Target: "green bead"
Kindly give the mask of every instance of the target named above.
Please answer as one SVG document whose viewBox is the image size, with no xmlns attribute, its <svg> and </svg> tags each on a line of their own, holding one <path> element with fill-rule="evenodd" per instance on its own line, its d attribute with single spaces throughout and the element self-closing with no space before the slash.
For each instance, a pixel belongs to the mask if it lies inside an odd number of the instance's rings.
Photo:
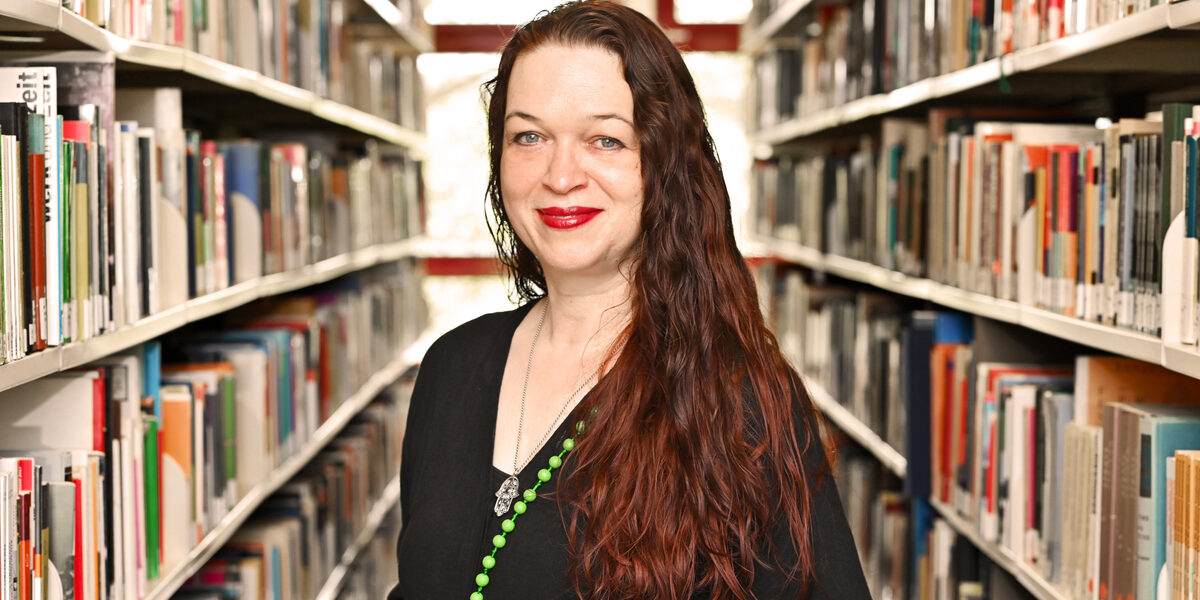
<svg viewBox="0 0 1200 600">
<path fill-rule="evenodd" d="M 513 510 L 515 514 L 520 515 L 524 515 L 527 509 L 527 504 L 523 501 L 517 501 L 513 506 Z"/>
<path fill-rule="evenodd" d="M 493 545 L 497 548 L 501 548 L 505 547 L 506 543 L 506 538 L 502 535 L 496 535 L 493 539 Z"/>
<path fill-rule="evenodd" d="M 478 592 L 473 592 L 470 596 L 470 600 L 483 600 L 483 596 L 482 593 Z"/>
<path fill-rule="evenodd" d="M 502 522 L 501 527 L 504 532 L 512 532 L 515 528 L 515 523 L 511 519 L 507 519 Z"/>
<path fill-rule="evenodd" d="M 556 456 L 550 456 L 550 469 L 556 469 L 562 466 L 562 459 Z"/>
<path fill-rule="evenodd" d="M 489 584 L 490 580 L 489 576 L 485 573 L 480 573 L 476 575 L 475 581 L 479 587 L 485 587 Z"/>
<path fill-rule="evenodd" d="M 496 562 L 494 557 L 490 556 L 485 556 L 482 560 L 482 564 L 484 568 L 489 570 L 495 567 Z"/>
<path fill-rule="evenodd" d="M 548 482 L 551 478 L 551 474 L 550 470 L 546 469 L 540 469 L 537 474 L 539 480 L 543 482 Z"/>
<path fill-rule="evenodd" d="M 523 497 L 525 502 L 532 502 L 537 498 L 536 492 L 532 489 L 528 489 L 523 492 Z"/>
<path fill-rule="evenodd" d="M 576 423 L 576 428 L 577 434 L 582 435 L 586 429 L 586 425 L 585 421 L 581 420 Z"/>
<path fill-rule="evenodd" d="M 574 449 L 575 444 L 575 440 L 572 438 L 568 438 L 563 441 L 562 445 L 563 449 L 569 452 Z"/>
</svg>

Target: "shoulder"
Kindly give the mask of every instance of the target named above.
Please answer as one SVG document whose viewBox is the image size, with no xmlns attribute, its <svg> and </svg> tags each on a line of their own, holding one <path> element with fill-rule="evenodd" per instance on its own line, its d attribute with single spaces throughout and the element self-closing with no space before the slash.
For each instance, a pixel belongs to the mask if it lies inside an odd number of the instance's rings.
<svg viewBox="0 0 1200 600">
<path fill-rule="evenodd" d="M 527 304 L 512 310 L 486 314 L 458 326 L 438 338 L 430 347 L 421 363 L 421 368 L 434 367 L 446 360 L 463 361 L 478 360 L 490 353 L 494 353 L 507 347 L 507 343 L 524 317 L 531 305 Z"/>
</svg>

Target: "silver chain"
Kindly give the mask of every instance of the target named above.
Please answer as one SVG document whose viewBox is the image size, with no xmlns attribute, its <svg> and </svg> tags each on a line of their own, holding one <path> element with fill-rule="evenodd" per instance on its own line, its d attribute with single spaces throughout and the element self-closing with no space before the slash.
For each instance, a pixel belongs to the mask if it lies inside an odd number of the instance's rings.
<svg viewBox="0 0 1200 600">
<path fill-rule="evenodd" d="M 596 378 L 599 372 L 599 367 L 571 395 L 561 409 L 535 448 L 534 452 L 518 467 L 526 404 L 527 389 L 531 371 L 534 349 L 542 331 L 549 303 L 548 297 L 543 307 L 530 347 L 523 384 L 516 447 L 514 451 L 514 476 L 518 475 L 532 459 L 538 448 L 542 447 L 561 419 L 567 408 L 585 387 Z"/>
</svg>

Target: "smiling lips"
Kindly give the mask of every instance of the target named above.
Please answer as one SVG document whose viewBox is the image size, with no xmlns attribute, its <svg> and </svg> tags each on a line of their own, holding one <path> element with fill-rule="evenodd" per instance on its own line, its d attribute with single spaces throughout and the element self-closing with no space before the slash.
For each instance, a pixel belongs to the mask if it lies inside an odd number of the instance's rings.
<svg viewBox="0 0 1200 600">
<path fill-rule="evenodd" d="M 545 225 L 555 229 L 569 229 L 581 226 L 589 221 L 602 212 L 601 209 L 588 207 L 570 206 L 566 207 L 549 207 L 536 210 Z"/>
</svg>

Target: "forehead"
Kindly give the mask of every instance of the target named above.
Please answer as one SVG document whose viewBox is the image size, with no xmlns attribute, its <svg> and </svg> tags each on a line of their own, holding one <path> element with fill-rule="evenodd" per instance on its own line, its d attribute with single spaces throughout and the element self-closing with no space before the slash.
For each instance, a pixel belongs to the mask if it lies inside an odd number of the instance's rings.
<svg viewBox="0 0 1200 600">
<path fill-rule="evenodd" d="M 620 59 L 613 53 L 598 46 L 551 44 L 542 45 L 521 54 L 515 61 L 509 82 L 507 94 L 507 112 L 524 112 L 540 118 L 548 118 L 581 114 L 617 114 L 633 120 L 633 95 L 625 79 Z"/>
</svg>

